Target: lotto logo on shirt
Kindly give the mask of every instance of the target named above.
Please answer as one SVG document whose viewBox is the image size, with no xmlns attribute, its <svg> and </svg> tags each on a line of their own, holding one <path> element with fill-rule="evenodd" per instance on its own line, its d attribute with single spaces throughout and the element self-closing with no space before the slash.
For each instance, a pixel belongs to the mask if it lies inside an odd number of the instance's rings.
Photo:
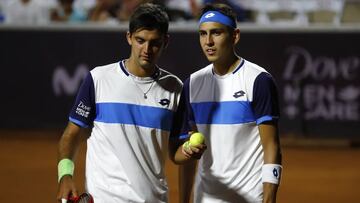
<svg viewBox="0 0 360 203">
<path fill-rule="evenodd" d="M 77 114 L 86 118 L 89 116 L 91 107 L 86 106 L 81 100 L 76 109 L 76 114 Z"/>
</svg>

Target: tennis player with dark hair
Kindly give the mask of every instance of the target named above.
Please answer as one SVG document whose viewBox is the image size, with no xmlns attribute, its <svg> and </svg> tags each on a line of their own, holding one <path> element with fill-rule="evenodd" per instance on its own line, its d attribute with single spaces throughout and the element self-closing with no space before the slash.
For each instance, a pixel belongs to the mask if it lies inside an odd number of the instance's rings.
<svg viewBox="0 0 360 203">
<path fill-rule="evenodd" d="M 58 175 L 59 186 L 57 198 L 59 202 L 65 202 L 71 197 L 79 196 L 73 179 L 74 161 L 79 144 L 83 137 L 82 132 L 91 129 L 91 133 L 87 140 L 86 167 L 86 191 L 92 195 L 95 203 L 147 202 L 158 203 L 168 202 L 168 189 L 164 173 L 164 165 L 173 115 L 177 108 L 182 87 L 182 82 L 176 77 L 156 65 L 157 60 L 167 45 L 168 39 L 168 17 L 163 8 L 154 4 L 142 4 L 134 12 L 129 23 L 129 30 L 126 36 L 131 49 L 129 58 L 107 65 L 94 68 L 85 79 L 79 91 L 74 105 L 70 113 L 69 122 L 59 142 L 58 156 Z"/>
<path fill-rule="evenodd" d="M 173 139 L 187 135 L 189 131 L 199 131 L 205 135 L 207 148 L 204 152 L 195 147 L 186 148 L 178 143 L 178 151 L 172 151 L 172 158 L 177 163 L 182 163 L 194 160 L 199 154 L 203 153 L 198 165 L 194 187 L 194 203 L 261 203 L 276 202 L 276 194 L 281 175 L 281 153 L 278 132 L 279 109 L 276 85 L 271 75 L 263 68 L 237 55 L 235 48 L 240 38 L 240 32 L 236 24 L 236 15 L 229 6 L 222 4 L 212 4 L 204 7 L 199 23 L 199 32 L 200 44 L 205 55 L 211 64 L 194 73 L 185 81 L 176 118 L 176 123 L 171 135 Z"/>
</svg>

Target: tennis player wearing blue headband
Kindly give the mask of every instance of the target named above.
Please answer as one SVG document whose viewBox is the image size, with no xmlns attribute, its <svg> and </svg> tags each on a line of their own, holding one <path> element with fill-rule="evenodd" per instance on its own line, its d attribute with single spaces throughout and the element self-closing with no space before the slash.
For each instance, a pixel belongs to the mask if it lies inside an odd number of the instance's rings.
<svg viewBox="0 0 360 203">
<path fill-rule="evenodd" d="M 236 24 L 235 20 L 230 17 L 229 17 L 225 15 L 220 12 L 216 11 L 207 11 L 207 12 L 203 14 L 199 21 L 199 23 L 200 25 L 205 22 L 217 22 L 221 24 L 226 25 L 235 29 L 236 28 Z"/>
<path fill-rule="evenodd" d="M 198 165 L 194 188 L 194 203 L 222 203 L 226 202 L 233 203 L 253 203 L 276 202 L 276 195 L 281 175 L 281 153 L 279 141 L 277 122 L 279 117 L 279 109 L 276 85 L 271 75 L 263 68 L 237 55 L 234 49 L 240 38 L 240 32 L 236 25 L 236 16 L 231 8 L 223 4 L 215 4 L 204 7 L 199 23 L 199 37 L 202 50 L 210 63 L 209 65 L 192 74 L 185 82 L 176 118 L 182 118 L 183 122 L 175 123 L 172 136 L 187 134 L 191 131 L 198 131 L 204 134 L 207 148 L 203 153 Z M 191 147 L 178 150 L 174 159 L 179 163 L 189 160 L 195 160 L 201 150 Z M 188 169 L 185 174 L 186 177 L 193 177 L 187 173 L 194 172 Z M 189 194 L 191 189 L 187 189 L 184 194 Z M 178 153 L 183 153 L 182 158 Z"/>
</svg>

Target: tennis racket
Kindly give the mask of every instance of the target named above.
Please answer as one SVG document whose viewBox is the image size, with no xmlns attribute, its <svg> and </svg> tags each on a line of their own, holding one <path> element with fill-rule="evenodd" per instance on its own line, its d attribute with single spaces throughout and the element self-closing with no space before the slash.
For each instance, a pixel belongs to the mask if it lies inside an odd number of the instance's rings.
<svg viewBox="0 0 360 203">
<path fill-rule="evenodd" d="M 93 196 L 92 198 L 91 194 L 87 193 L 84 193 L 79 196 L 77 197 L 71 197 L 68 201 L 67 203 L 94 203 Z"/>
</svg>

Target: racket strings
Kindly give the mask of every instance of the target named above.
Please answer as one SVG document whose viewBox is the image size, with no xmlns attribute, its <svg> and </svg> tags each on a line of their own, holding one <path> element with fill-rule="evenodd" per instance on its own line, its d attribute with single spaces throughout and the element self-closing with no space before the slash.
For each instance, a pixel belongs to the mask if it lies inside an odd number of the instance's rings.
<svg viewBox="0 0 360 203">
<path fill-rule="evenodd" d="M 93 199 L 91 195 L 87 193 L 84 193 L 82 194 L 76 198 L 75 198 L 70 202 L 73 203 L 93 203 Z"/>
</svg>

